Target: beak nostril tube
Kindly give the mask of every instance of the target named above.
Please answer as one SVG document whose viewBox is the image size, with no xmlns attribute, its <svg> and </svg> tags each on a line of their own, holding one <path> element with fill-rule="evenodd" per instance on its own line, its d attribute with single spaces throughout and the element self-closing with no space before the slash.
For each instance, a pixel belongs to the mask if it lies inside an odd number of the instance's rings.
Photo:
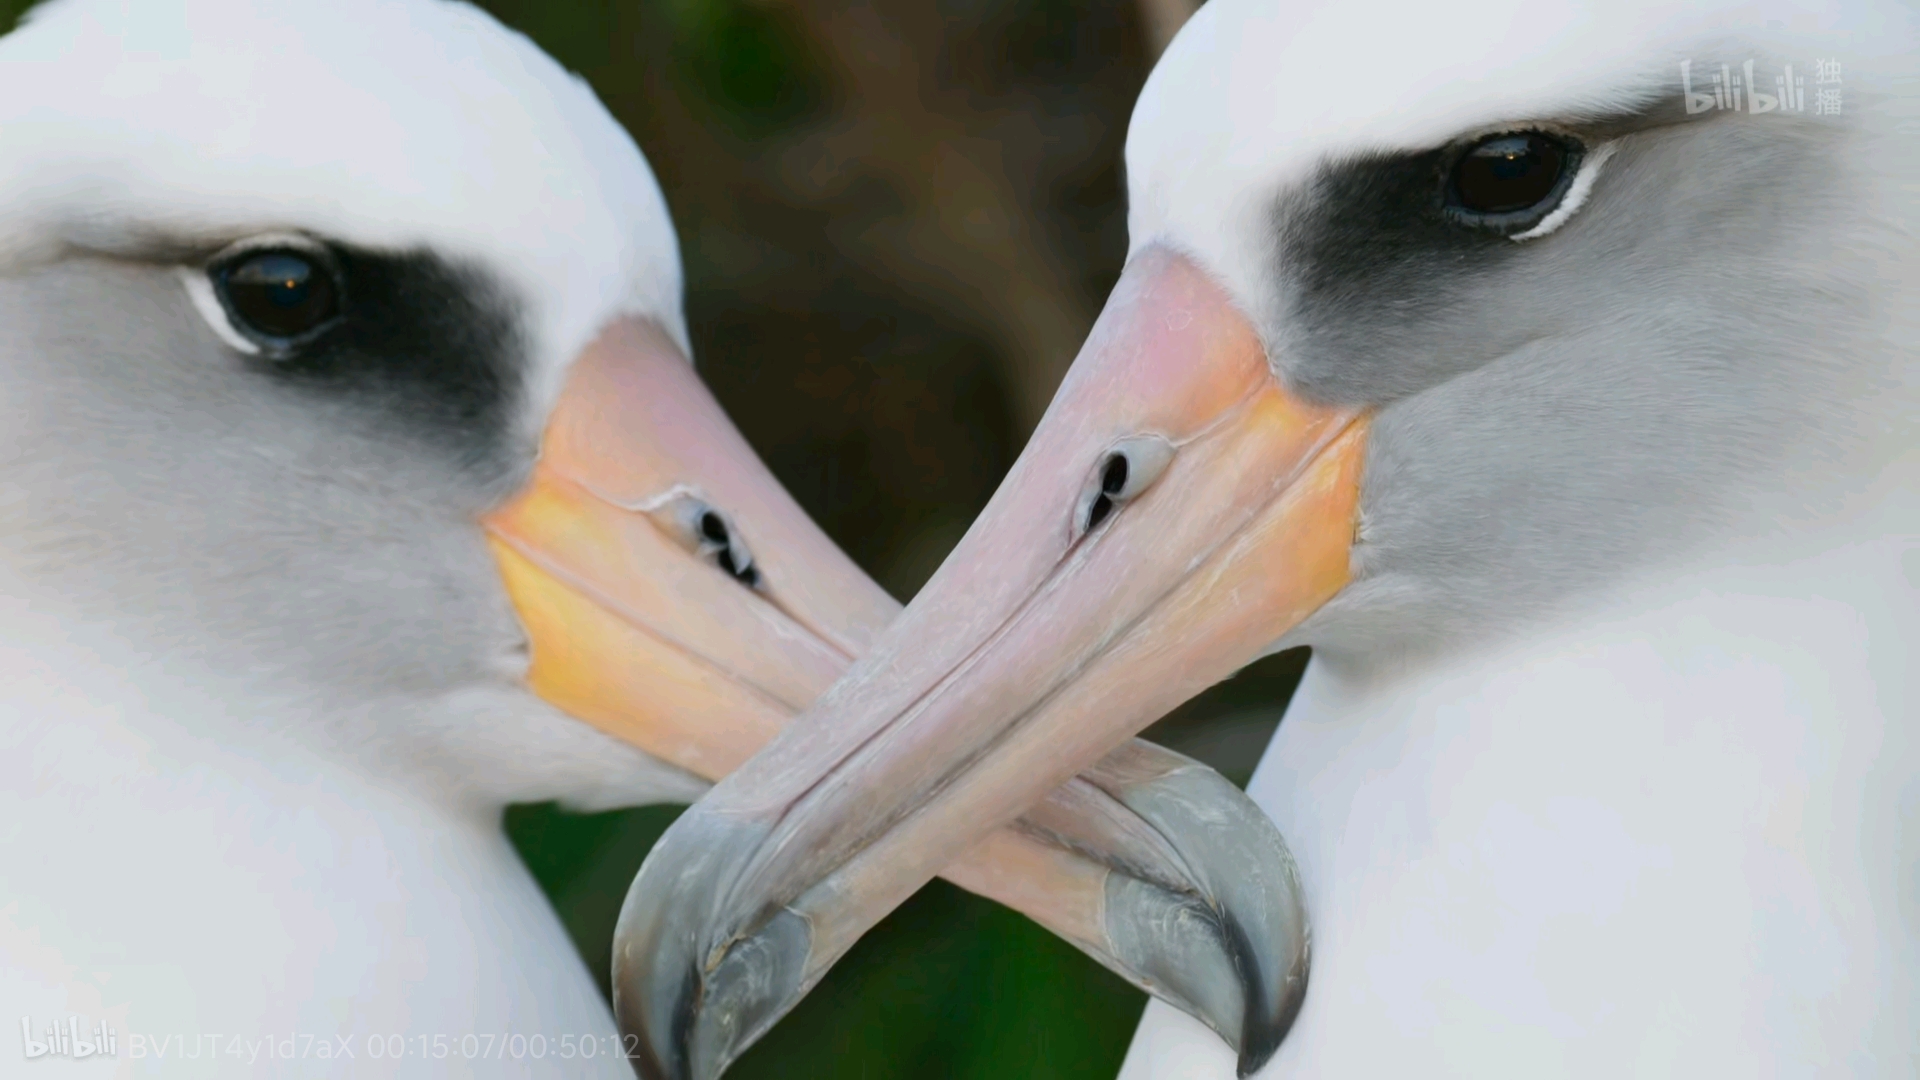
<svg viewBox="0 0 1920 1080">
<path fill-rule="evenodd" d="M 758 588 L 761 578 L 750 552 L 722 513 L 695 495 L 682 491 L 647 511 L 656 524 L 687 549 L 710 560 L 721 570 L 750 588 Z"/>
<path fill-rule="evenodd" d="M 1109 517 L 1118 506 L 1143 492 L 1165 469 L 1171 460 L 1175 449 L 1169 440 L 1159 435 L 1142 435 L 1123 439 L 1110 450 L 1100 465 L 1096 479 L 1080 497 L 1080 532 L 1082 536 L 1090 533 Z"/>
</svg>

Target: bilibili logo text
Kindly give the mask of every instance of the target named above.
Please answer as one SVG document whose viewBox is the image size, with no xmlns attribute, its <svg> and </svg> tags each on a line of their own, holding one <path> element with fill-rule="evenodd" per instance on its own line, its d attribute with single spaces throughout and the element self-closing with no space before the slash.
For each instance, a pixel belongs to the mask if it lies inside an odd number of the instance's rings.
<svg viewBox="0 0 1920 1080">
<path fill-rule="evenodd" d="M 118 1051 L 117 1032 L 104 1020 L 85 1028 L 80 1017 L 74 1016 L 50 1022 L 36 1038 L 32 1021 L 28 1016 L 22 1016 L 20 1021 L 24 1055 L 27 1059 L 62 1057 L 77 1059 L 116 1056 Z"/>
</svg>

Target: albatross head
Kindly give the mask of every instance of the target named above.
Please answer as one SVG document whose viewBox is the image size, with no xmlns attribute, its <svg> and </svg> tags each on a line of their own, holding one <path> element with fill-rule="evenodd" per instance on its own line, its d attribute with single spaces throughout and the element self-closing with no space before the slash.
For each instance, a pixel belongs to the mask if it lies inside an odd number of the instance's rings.
<svg viewBox="0 0 1920 1080">
<path fill-rule="evenodd" d="M 1290 4 L 1213 0 L 1178 37 L 1142 92 L 1127 145 L 1132 257 L 1099 322 L 1014 472 L 947 563 L 853 672 L 670 832 L 639 878 L 678 881 L 680 892 L 627 915 L 636 933 L 686 935 L 685 956 L 746 954 L 772 911 L 828 905 L 884 913 L 970 838 L 1195 692 L 1269 650 L 1303 643 L 1356 668 L 1437 656 L 1511 632 L 1525 618 L 1645 569 L 1788 519 L 1873 473 L 1912 444 L 1914 110 L 1911 12 L 1894 5 Z M 738 854 L 694 880 L 680 876 L 723 830 Z M 679 1025 L 649 1036 L 668 1041 L 705 1021 L 659 1008 Z M 1822 89 L 1825 75 L 1845 79 L 1837 114 Z M 653 983 L 668 1000 L 698 972 Z"/>
<path fill-rule="evenodd" d="M 407 801 L 485 821 L 506 802 L 557 798 L 588 807 L 688 798 L 741 762 L 836 677 L 898 611 L 773 482 L 690 368 L 675 235 L 648 164 L 583 83 L 473 7 L 443 3 L 254 4 L 233 0 L 143 4 L 56 0 L 0 42 L 0 626 L 5 642 L 93 663 L 79 698 L 120 726 L 118 703 L 141 698 L 144 720 L 219 748 L 268 742 L 296 788 L 328 766 Z M 1071 785 L 1018 831 L 1001 834 L 946 869 L 962 884 L 1012 905 L 1262 1053 L 1297 1005 L 1306 947 L 1284 847 L 1269 823 L 1216 774 L 1178 756 L 1138 744 Z M 29 727 L 59 720 L 26 699 L 61 689 L 31 663 L 0 704 Z M 1269 889 L 1194 872 L 1195 853 L 1270 868 Z M 1249 942 L 1280 961 L 1246 966 Z M 64 780 L 85 791 L 84 759 Z"/>
<path fill-rule="evenodd" d="M 727 731 L 689 750 L 681 716 L 645 711 L 639 689 L 706 687 L 708 712 L 773 725 L 891 616 L 891 602 L 840 556 L 762 470 L 689 369 L 676 240 L 658 187 L 640 153 L 580 80 L 477 10 L 456 4 L 288 7 L 212 2 L 141 7 L 68 1 L 42 7 L 0 45 L 0 354 L 8 566 L 87 623 L 177 657 L 180 677 L 221 678 L 304 699 L 331 728 L 298 737 L 482 806 L 552 796 L 599 805 L 689 796 L 701 786 L 685 772 L 728 744 Z M 534 685 L 624 738 L 613 742 L 527 694 L 528 639 L 500 584 L 503 568 L 515 597 L 536 616 L 582 591 L 628 616 L 625 636 L 594 658 L 619 670 L 589 687 L 542 651 L 535 617 Z M 599 554 L 632 536 L 656 541 L 614 563 Z M 478 522 L 532 478 L 521 502 Z M 549 413 L 557 423 L 534 466 Z"/>
</svg>

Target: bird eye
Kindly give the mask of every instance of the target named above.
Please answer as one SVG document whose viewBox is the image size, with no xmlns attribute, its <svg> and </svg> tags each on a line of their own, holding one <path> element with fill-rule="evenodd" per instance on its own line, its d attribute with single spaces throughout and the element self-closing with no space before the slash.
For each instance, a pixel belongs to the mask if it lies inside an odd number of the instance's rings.
<svg viewBox="0 0 1920 1080">
<path fill-rule="evenodd" d="M 1139 495 L 1163 472 L 1173 456 L 1174 448 L 1168 440 L 1158 435 L 1144 435 L 1124 439 L 1114 445 L 1102 459 L 1093 477 L 1081 495 L 1077 519 L 1082 534 L 1089 533 L 1098 526 L 1121 504 Z"/>
<path fill-rule="evenodd" d="M 270 346 L 285 347 L 315 335 L 339 317 L 341 291 L 331 269 L 316 255 L 288 248 L 249 251 L 213 268 L 211 275 L 220 302 L 238 329 Z"/>
<path fill-rule="evenodd" d="M 1580 149 L 1568 140 L 1539 132 L 1495 135 L 1475 143 L 1455 164 L 1447 181 L 1446 202 L 1458 217 L 1470 223 L 1504 227 L 1524 227 L 1551 212 L 1564 195 Z"/>
</svg>

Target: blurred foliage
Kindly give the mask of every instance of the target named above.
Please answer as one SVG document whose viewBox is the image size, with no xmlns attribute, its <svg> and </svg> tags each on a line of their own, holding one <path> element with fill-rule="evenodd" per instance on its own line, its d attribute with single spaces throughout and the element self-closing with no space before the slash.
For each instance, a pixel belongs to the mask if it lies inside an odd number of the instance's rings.
<svg viewBox="0 0 1920 1080">
<path fill-rule="evenodd" d="M 0 35 L 12 30 L 20 17 L 41 0 L 0 0 Z"/>
<path fill-rule="evenodd" d="M 710 113 L 744 137 L 765 136 L 818 112 L 826 93 L 825 76 L 801 47 L 788 10 L 767 5 L 684 1 L 669 7 L 679 15 L 674 21 L 677 36 L 686 42 L 685 72 L 702 96 L 714 106 Z"/>
</svg>

